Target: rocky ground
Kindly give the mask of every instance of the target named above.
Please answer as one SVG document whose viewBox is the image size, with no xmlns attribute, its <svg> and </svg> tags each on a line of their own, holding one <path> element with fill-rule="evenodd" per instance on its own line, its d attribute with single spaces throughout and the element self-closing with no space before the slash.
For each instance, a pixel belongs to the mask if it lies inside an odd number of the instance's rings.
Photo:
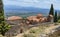
<svg viewBox="0 0 60 37">
<path fill-rule="evenodd" d="M 39 27 L 34 27 L 26 31 L 26 32 L 24 32 L 24 33 L 20 34 L 17 35 L 17 36 L 14 37 L 53 37 L 53 34 L 55 35 L 54 33 L 55 31 L 59 31 L 56 28 L 59 28 L 60 29 L 60 24 L 51 24 L 51 26 L 39 26 Z M 54 37 L 57 37 L 57 35 L 55 36 Z M 49 35 L 52 34 L 52 36 Z M 60 30 L 59 30 L 60 31 Z"/>
</svg>

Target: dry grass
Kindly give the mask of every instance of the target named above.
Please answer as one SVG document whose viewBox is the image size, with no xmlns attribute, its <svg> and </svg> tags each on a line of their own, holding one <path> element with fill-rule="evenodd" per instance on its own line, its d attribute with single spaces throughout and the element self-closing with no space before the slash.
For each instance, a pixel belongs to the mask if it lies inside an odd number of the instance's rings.
<svg viewBox="0 0 60 37">
<path fill-rule="evenodd" d="M 33 33 L 36 37 L 40 34 L 44 33 L 44 31 L 47 27 L 48 29 L 48 26 L 37 26 L 39 27 L 34 27 L 28 30 L 30 31 L 27 33 Z"/>
</svg>

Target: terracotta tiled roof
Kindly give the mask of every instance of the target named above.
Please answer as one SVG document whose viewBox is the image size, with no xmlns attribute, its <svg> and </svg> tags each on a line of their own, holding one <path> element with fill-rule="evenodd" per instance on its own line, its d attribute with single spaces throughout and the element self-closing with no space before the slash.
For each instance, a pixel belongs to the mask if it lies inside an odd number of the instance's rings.
<svg viewBox="0 0 60 37">
<path fill-rule="evenodd" d="M 11 16 L 10 18 L 9 16 L 7 20 L 17 20 L 22 19 L 22 17 L 16 16 Z"/>
<path fill-rule="evenodd" d="M 37 14 L 37 16 L 42 17 L 40 16 L 44 16 L 41 14 Z"/>
<path fill-rule="evenodd" d="M 28 20 L 32 20 L 37 17 L 35 16 L 31 16 L 27 17 Z"/>
</svg>

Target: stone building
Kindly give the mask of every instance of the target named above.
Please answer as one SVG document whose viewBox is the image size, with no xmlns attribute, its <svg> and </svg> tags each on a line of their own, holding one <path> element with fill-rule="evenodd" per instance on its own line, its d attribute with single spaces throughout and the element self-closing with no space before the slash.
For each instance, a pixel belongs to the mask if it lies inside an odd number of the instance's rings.
<svg viewBox="0 0 60 37">
<path fill-rule="evenodd" d="M 47 18 L 47 22 L 53 22 L 54 18 L 53 15 L 49 15 Z"/>
<path fill-rule="evenodd" d="M 22 21 L 22 17 L 16 16 L 11 16 L 12 17 L 8 17 L 6 20 L 7 23 L 11 25 L 19 25 Z"/>
<path fill-rule="evenodd" d="M 47 22 L 53 22 L 54 18 L 52 15 L 47 16 L 49 17 L 45 17 L 41 14 L 38 14 L 35 16 L 31 16 L 27 17 L 27 20 L 29 20 L 30 24 L 34 24 Z"/>
</svg>

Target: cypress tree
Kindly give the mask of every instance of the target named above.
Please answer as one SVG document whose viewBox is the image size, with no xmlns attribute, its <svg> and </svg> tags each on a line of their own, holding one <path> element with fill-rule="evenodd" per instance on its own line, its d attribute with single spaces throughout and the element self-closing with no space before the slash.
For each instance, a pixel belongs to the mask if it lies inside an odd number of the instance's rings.
<svg viewBox="0 0 60 37">
<path fill-rule="evenodd" d="M 3 20 L 4 22 L 4 18 L 3 7 L 2 0 L 0 0 L 0 25 Z"/>
<path fill-rule="evenodd" d="M 57 22 L 58 21 L 57 12 L 58 11 L 55 11 L 54 20 L 54 22 Z"/>
<path fill-rule="evenodd" d="M 58 20 L 60 20 L 60 11 L 58 14 Z"/>
<path fill-rule="evenodd" d="M 50 7 L 49 15 L 47 16 L 52 15 L 53 17 L 53 23 L 54 21 L 54 8 L 52 3 L 51 5 L 51 9 Z"/>
<path fill-rule="evenodd" d="M 10 29 L 10 25 L 9 25 L 5 22 L 4 15 L 3 5 L 2 0 L 0 0 L 0 34 L 2 34 L 4 36 L 6 32 Z"/>
<path fill-rule="evenodd" d="M 50 10 L 49 15 L 53 15 L 54 17 L 54 11 L 53 4 L 51 4 L 51 6 Z"/>
</svg>

